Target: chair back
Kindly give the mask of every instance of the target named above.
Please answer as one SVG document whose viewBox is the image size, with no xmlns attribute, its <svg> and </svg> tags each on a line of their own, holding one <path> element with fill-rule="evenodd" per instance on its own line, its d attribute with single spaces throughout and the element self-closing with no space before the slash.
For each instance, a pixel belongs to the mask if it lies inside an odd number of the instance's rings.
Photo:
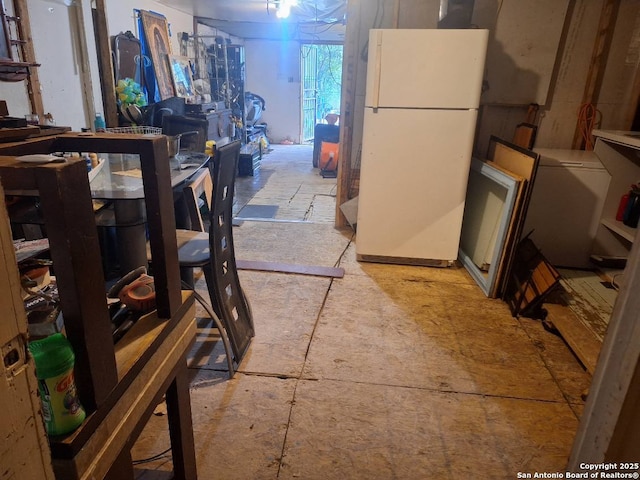
<svg viewBox="0 0 640 480">
<path fill-rule="evenodd" d="M 233 200 L 235 188 L 235 181 L 241 146 L 241 141 L 234 141 L 217 149 L 211 166 L 214 186 L 213 193 L 213 200 L 210 211 L 209 241 L 210 245 L 212 276 L 213 280 L 210 295 L 214 310 L 226 324 L 231 345 L 237 362 L 239 363 L 255 333 L 250 305 L 241 287 L 237 271 L 232 230 Z"/>
<path fill-rule="evenodd" d="M 206 168 L 202 168 L 197 173 L 186 185 L 183 190 L 183 193 L 187 207 L 191 226 L 191 230 L 205 232 L 205 227 L 200 211 L 200 200 L 204 200 L 207 210 L 210 211 L 212 202 L 213 186 L 210 169 Z"/>
</svg>

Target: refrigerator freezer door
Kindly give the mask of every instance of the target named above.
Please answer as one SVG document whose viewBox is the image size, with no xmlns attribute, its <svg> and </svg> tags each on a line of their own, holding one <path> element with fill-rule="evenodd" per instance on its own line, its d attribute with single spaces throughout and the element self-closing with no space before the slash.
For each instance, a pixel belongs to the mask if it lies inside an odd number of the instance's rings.
<svg viewBox="0 0 640 480">
<path fill-rule="evenodd" d="M 438 261 L 450 262 L 457 258 L 477 114 L 477 110 L 428 110 L 374 109 L 366 108 L 365 112 L 357 224 L 356 252 L 360 260 L 430 265 Z"/>
<path fill-rule="evenodd" d="M 448 108 L 473 109 L 478 107 L 481 92 L 488 37 L 488 30 L 472 29 L 466 30 L 374 29 L 370 31 L 365 106 L 376 108 Z"/>
</svg>

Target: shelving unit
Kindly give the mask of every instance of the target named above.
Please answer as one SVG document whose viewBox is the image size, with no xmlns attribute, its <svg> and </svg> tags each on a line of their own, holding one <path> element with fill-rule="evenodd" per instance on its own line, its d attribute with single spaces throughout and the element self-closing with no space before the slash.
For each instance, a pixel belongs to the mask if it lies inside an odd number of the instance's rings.
<svg viewBox="0 0 640 480">
<path fill-rule="evenodd" d="M 166 116 L 163 120 L 163 133 L 173 135 L 196 129 L 200 134 L 183 139 L 184 144 L 194 150 L 203 151 L 205 140 L 212 140 L 221 145 L 233 140 L 237 137 L 232 118 L 231 103 L 231 97 L 234 85 L 229 89 L 230 81 L 227 57 L 227 50 L 228 44 L 222 36 L 214 35 L 202 35 L 196 34 L 181 37 L 180 42 L 181 55 L 189 57 L 195 65 L 194 82 L 199 83 L 203 96 L 200 103 L 185 105 L 184 115 L 178 115 Z"/>
<path fill-rule="evenodd" d="M 611 176 L 611 179 L 604 204 L 599 226 L 593 243 L 592 254 L 603 257 L 627 257 L 637 234 L 637 228 L 632 228 L 615 219 L 621 197 L 629 191 L 631 184 L 640 182 L 640 132 L 594 130 L 592 133 L 596 140 L 594 151 Z"/>
<path fill-rule="evenodd" d="M 243 143 L 246 143 L 245 96 L 245 66 L 244 47 L 239 45 L 230 45 L 223 41 L 214 43 L 208 47 L 209 55 L 208 72 L 213 102 L 224 102 L 226 109 L 230 110 L 231 114 L 241 126 L 230 140 L 241 139 Z"/>
<path fill-rule="evenodd" d="M 76 355 L 75 377 L 79 396 L 89 415 L 82 426 L 70 435 L 49 439 L 56 477 L 68 479 L 85 478 L 134 479 L 129 451 L 162 396 L 166 396 L 175 478 L 196 479 L 196 468 L 186 362 L 186 356 L 195 338 L 195 307 L 191 293 L 181 292 L 167 142 L 164 136 L 64 134 L 12 146 L 0 151 L 4 155 L 16 149 L 24 153 L 48 153 L 60 151 L 91 151 L 109 153 L 135 153 L 140 154 L 155 282 L 157 310 L 142 319 L 114 347 L 106 300 L 98 238 L 85 164 L 83 160 L 38 165 L 21 163 L 13 157 L 0 156 L 0 181 L 7 192 L 35 192 L 40 199 L 59 291 L 66 332 Z"/>
<path fill-rule="evenodd" d="M 246 134 L 245 101 L 245 64 L 244 47 L 237 45 L 229 45 L 226 49 L 227 56 L 228 78 L 229 95 L 230 103 L 226 106 L 231 109 L 233 117 L 237 118 L 241 125 L 237 130 L 236 138 L 241 139 L 244 145 L 247 141 Z"/>
</svg>

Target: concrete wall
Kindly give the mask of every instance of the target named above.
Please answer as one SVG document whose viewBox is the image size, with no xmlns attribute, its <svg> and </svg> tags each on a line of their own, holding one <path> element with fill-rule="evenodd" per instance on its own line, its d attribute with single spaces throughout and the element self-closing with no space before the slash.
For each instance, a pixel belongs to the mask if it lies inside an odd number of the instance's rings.
<svg viewBox="0 0 640 480">
<path fill-rule="evenodd" d="M 272 143 L 280 143 L 284 140 L 300 143 L 301 137 L 301 108 L 300 101 L 301 90 L 300 69 L 300 43 L 293 41 L 272 41 L 246 40 L 245 45 L 246 71 L 246 90 L 265 98 L 266 108 L 260 121 L 267 123 L 267 136 Z"/>
<path fill-rule="evenodd" d="M 578 122 L 578 117 L 591 65 L 593 52 L 604 2 L 603 0 L 576 0 L 569 3 L 553 70 L 547 99 L 540 109 L 535 147 L 546 148 L 572 148 Z M 599 111 L 597 128 L 629 130 L 638 94 L 637 71 L 640 60 L 640 45 L 637 40 L 640 34 L 640 3 L 635 0 L 621 0 L 605 71 L 596 106 Z M 481 112 L 476 146 L 479 154 L 485 153 L 490 134 L 510 140 L 517 124 L 525 120 L 526 106 L 483 105 Z"/>
</svg>

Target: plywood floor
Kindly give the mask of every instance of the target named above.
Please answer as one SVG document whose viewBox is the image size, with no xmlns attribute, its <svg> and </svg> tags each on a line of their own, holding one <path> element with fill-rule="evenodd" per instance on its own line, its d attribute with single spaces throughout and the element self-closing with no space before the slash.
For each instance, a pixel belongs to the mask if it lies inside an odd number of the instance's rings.
<svg viewBox="0 0 640 480">
<path fill-rule="evenodd" d="M 245 220 L 234 231 L 237 258 L 342 267 L 346 272 L 340 279 L 268 272 L 240 271 L 240 277 L 254 312 L 256 336 L 235 378 L 228 381 L 221 342 L 206 318 L 199 319 L 198 339 L 190 356 L 192 406 L 199 478 L 204 479 L 514 479 L 519 472 L 563 472 L 583 406 L 581 394 L 589 386 L 590 378 L 561 339 L 545 331 L 537 320 L 512 318 L 506 303 L 485 297 L 463 268 L 432 268 L 360 263 L 355 260 L 355 237 L 351 229 L 337 230 L 333 227 L 336 179 L 323 179 L 313 167 L 311 146 L 276 146 L 264 159 L 256 177 L 238 178 L 237 213 L 246 205 L 279 205 L 272 219 Z M 157 410 L 133 450 L 133 459 L 144 460 L 157 455 L 156 460 L 137 464 L 138 479 L 171 479 L 166 416 Z"/>
</svg>

